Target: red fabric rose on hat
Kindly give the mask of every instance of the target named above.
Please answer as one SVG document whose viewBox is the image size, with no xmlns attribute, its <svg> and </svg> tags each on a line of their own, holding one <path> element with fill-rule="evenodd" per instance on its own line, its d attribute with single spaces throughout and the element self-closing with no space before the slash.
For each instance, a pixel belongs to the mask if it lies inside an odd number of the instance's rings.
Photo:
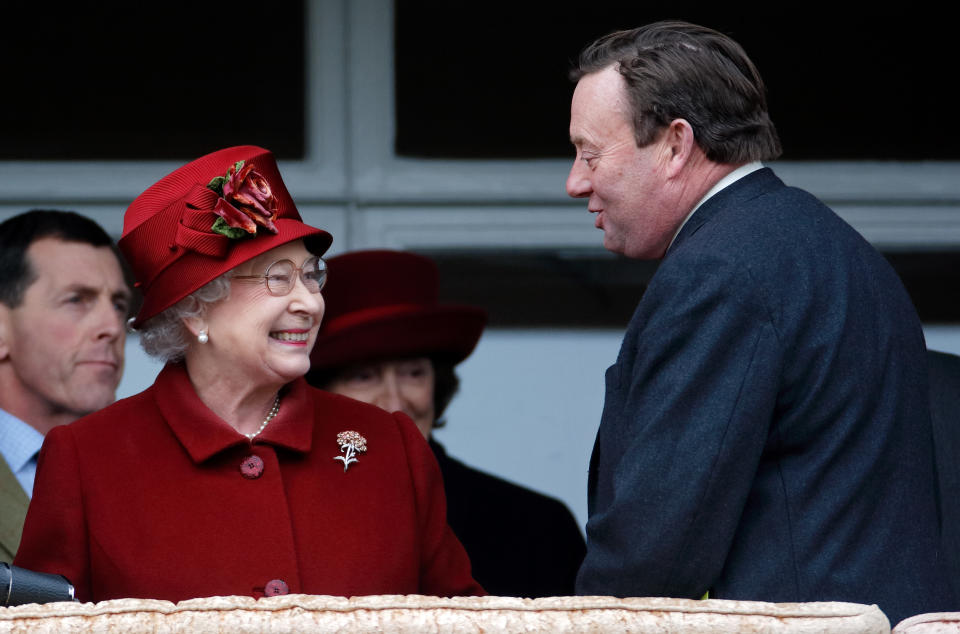
<svg viewBox="0 0 960 634">
<path fill-rule="evenodd" d="M 212 226 L 212 230 L 232 238 L 237 238 L 256 234 L 258 225 L 275 234 L 279 232 L 274 223 L 278 213 L 277 204 L 269 184 L 263 176 L 250 165 L 245 165 L 245 161 L 239 161 L 229 168 L 225 176 L 217 176 L 207 186 L 221 197 L 217 202 L 213 212 L 219 216 Z"/>
</svg>

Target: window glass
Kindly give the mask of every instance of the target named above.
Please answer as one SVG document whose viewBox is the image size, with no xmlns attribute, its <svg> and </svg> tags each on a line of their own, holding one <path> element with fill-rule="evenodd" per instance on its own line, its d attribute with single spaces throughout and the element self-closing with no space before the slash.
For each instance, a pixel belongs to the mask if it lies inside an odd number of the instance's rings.
<svg viewBox="0 0 960 634">
<path fill-rule="evenodd" d="M 792 3 L 765 9 L 739 10 L 735 4 L 680 1 L 623 3 L 602 1 L 588 3 L 494 1 L 472 4 L 397 0 L 395 16 L 397 123 L 396 150 L 399 155 L 444 158 L 537 158 L 570 157 L 572 153 L 567 137 L 571 85 L 566 74 L 581 49 L 595 38 L 616 29 L 631 28 L 656 20 L 680 18 L 721 30 L 741 42 L 768 84 L 769 107 L 784 144 L 784 160 L 959 159 L 960 129 L 948 123 L 953 103 L 953 22 L 941 14 L 894 4 L 847 8 L 834 2 L 827 13 L 807 4 Z"/>
<path fill-rule="evenodd" d="M 5 86 L 0 124 L 0 160 L 123 159 L 188 159 L 226 146 L 251 143 L 267 147 L 285 159 L 304 156 L 304 2 L 276 2 L 269 6 L 244 0 L 223 4 L 187 2 L 83 2 L 71 3 L 17 2 L 5 4 L 3 37 L 0 42 L 4 63 Z"/>
</svg>

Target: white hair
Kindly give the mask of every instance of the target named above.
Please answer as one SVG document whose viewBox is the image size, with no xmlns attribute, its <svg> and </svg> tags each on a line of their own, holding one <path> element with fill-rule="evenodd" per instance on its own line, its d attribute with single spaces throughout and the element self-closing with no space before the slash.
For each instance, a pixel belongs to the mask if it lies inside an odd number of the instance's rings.
<svg viewBox="0 0 960 634">
<path fill-rule="evenodd" d="M 184 323 L 184 319 L 204 315 L 208 307 L 229 297 L 230 293 L 230 280 L 232 271 L 228 271 L 195 291 L 170 307 L 146 321 L 139 331 L 140 344 L 147 354 L 164 362 L 178 361 L 183 358 L 194 338 Z"/>
</svg>

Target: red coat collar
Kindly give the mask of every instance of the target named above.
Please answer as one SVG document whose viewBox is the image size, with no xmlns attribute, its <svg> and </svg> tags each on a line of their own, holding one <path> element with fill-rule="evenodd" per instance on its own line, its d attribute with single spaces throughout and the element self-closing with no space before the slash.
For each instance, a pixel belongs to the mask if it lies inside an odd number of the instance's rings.
<svg viewBox="0 0 960 634">
<path fill-rule="evenodd" d="M 200 463 L 228 448 L 251 443 L 248 439 L 209 409 L 198 397 L 191 383 L 185 367 L 182 363 L 169 364 L 162 369 L 154 384 L 154 398 L 161 414 L 174 434 L 195 463 Z M 274 445 L 305 454 L 311 449 L 314 414 L 314 409 L 309 386 L 302 377 L 285 386 L 281 391 L 280 408 L 277 415 L 252 443 Z"/>
</svg>

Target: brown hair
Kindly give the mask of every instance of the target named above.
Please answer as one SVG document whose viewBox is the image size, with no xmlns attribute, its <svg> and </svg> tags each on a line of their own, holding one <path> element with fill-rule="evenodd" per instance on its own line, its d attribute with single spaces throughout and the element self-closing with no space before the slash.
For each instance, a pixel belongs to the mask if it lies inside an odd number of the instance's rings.
<svg viewBox="0 0 960 634">
<path fill-rule="evenodd" d="M 652 143 L 661 129 L 677 118 L 684 119 L 691 125 L 698 145 L 713 162 L 733 164 L 778 158 L 782 150 L 774 125 L 768 116 L 764 84 L 757 70 L 740 45 L 726 35 L 708 28 L 680 21 L 662 21 L 631 30 L 613 32 L 600 38 L 584 49 L 569 76 L 574 81 L 615 64 L 624 80 L 632 107 L 636 141 L 639 148 Z"/>
<path fill-rule="evenodd" d="M 126 265 L 109 235 L 93 220 L 76 212 L 50 209 L 34 209 L 9 218 L 0 224 L 0 302 L 14 309 L 22 302 L 27 288 L 37 279 L 28 255 L 28 250 L 33 243 L 44 238 L 53 238 L 67 242 L 86 244 L 95 247 L 108 247 L 113 252 L 126 276 Z"/>
</svg>

